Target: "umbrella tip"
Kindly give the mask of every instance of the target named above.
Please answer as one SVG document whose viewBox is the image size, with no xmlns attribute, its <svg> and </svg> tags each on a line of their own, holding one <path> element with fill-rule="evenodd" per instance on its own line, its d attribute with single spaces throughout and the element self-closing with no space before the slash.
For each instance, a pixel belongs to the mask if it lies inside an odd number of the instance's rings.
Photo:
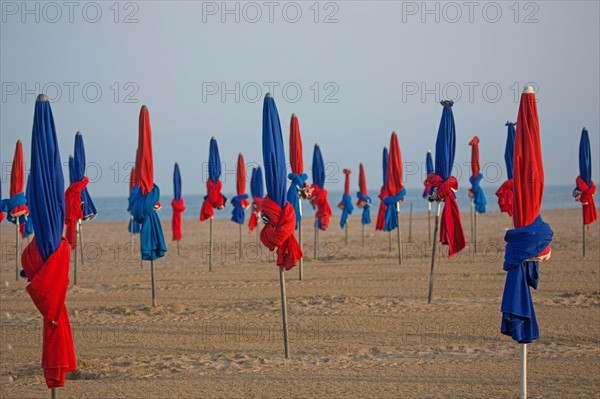
<svg viewBox="0 0 600 399">
<path fill-rule="evenodd" d="M 142 109 L 147 109 L 147 106 L 146 105 L 142 105 L 141 108 Z"/>
<path fill-rule="evenodd" d="M 272 98 L 272 96 L 270 92 L 268 92 L 267 94 L 266 92 L 265 98 Z"/>
<path fill-rule="evenodd" d="M 297 114 L 296 113 L 292 113 L 292 117 L 291 115 L 292 118 L 297 118 Z"/>
<path fill-rule="evenodd" d="M 523 92 L 524 94 L 535 93 L 535 92 L 532 85 L 526 85 L 524 88 Z"/>
<path fill-rule="evenodd" d="M 36 101 L 41 102 L 43 102 L 48 101 L 48 97 L 44 94 L 39 94 L 37 97 Z"/>
<path fill-rule="evenodd" d="M 81 136 L 82 135 L 81 131 L 77 131 L 76 134 L 77 136 Z"/>
<path fill-rule="evenodd" d="M 430 153 L 431 153 L 431 149 L 428 149 L 427 152 Z"/>
<path fill-rule="evenodd" d="M 211 139 L 211 141 L 216 140 L 215 136 L 212 136 Z"/>
</svg>

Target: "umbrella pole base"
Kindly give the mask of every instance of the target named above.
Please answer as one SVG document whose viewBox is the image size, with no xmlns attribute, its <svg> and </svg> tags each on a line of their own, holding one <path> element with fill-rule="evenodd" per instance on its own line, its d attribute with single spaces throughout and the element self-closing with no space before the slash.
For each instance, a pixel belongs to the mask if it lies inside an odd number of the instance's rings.
<svg viewBox="0 0 600 399">
<path fill-rule="evenodd" d="M 151 263 L 151 274 L 152 294 L 152 306 L 156 308 L 157 304 L 155 293 L 155 278 L 154 265 L 152 260 Z"/>
<path fill-rule="evenodd" d="M 302 250 L 302 222 L 300 221 L 298 225 L 298 238 L 300 250 Z M 302 281 L 303 279 L 303 258 L 299 258 L 299 280 Z"/>
<path fill-rule="evenodd" d="M 287 314 L 285 282 L 284 268 L 279 268 L 280 278 L 281 301 L 282 311 L 283 332 L 284 338 L 284 348 L 285 358 L 288 359 L 290 358 L 289 349 L 288 333 L 287 322 Z"/>
<path fill-rule="evenodd" d="M 52 388 L 51 391 L 51 399 L 56 399 L 58 398 L 56 388 Z"/>
<path fill-rule="evenodd" d="M 520 356 L 521 360 L 520 381 L 520 399 L 527 399 L 527 344 L 520 344 Z"/>
</svg>

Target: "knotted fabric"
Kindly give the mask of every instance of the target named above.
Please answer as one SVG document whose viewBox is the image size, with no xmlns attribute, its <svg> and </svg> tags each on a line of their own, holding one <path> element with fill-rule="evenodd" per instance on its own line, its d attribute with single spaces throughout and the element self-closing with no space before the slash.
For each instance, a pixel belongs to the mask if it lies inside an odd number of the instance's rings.
<svg viewBox="0 0 600 399">
<path fill-rule="evenodd" d="M 0 199 L 0 223 L 2 222 L 5 216 L 5 214 L 7 211 L 7 200 L 4 200 Z"/>
<path fill-rule="evenodd" d="M 69 271 L 70 251 L 68 242 L 63 237 L 56 251 L 49 256 L 44 262 L 38 250 L 35 237 L 22 253 L 22 265 L 26 276 L 30 282 L 26 287 L 27 291 L 43 318 L 43 333 L 42 366 L 47 387 L 55 388 L 64 386 L 66 374 L 76 369 L 76 362 L 71 327 L 65 302 L 69 281 Z"/>
<path fill-rule="evenodd" d="M 386 187 L 385 185 L 381 187 L 380 193 L 378 196 L 381 202 L 380 203 L 376 225 L 376 230 L 383 231 L 385 226 L 385 219 L 386 209 L 387 207 L 384 201 L 384 197 L 385 199 L 388 195 L 388 192 Z"/>
<path fill-rule="evenodd" d="M 371 224 L 370 209 L 372 201 L 370 197 L 363 195 L 360 191 L 356 193 L 358 198 L 357 205 L 358 207 L 363 209 L 362 217 L 361 221 L 363 225 L 366 224 Z"/>
<path fill-rule="evenodd" d="M 353 210 L 352 197 L 349 195 L 343 195 L 341 202 L 338 204 L 338 208 L 342 209 L 342 215 L 340 220 L 340 224 L 341 228 L 344 228 L 347 222 L 348 216 L 352 214 Z"/>
<path fill-rule="evenodd" d="M 20 225 L 24 225 L 26 223 L 27 217 L 29 214 L 28 210 L 26 197 L 24 193 L 20 192 L 4 200 L 5 206 L 5 210 L 7 213 L 7 218 L 10 223 L 16 224 L 18 219 Z"/>
<path fill-rule="evenodd" d="M 533 223 L 527 226 L 510 230 L 505 234 L 505 259 L 503 268 L 507 273 L 501 308 L 503 315 L 502 319 L 501 332 L 506 335 L 510 336 L 519 343 L 530 343 L 535 339 L 539 338 L 539 331 L 529 287 L 538 288 L 539 268 L 538 261 L 531 260 L 547 250 L 553 237 L 553 232 L 548 224 L 544 222 L 539 215 Z"/>
<path fill-rule="evenodd" d="M 156 208 L 160 195 L 160 188 L 155 184 L 149 193 L 145 197 L 137 186 L 134 186 L 131 192 L 129 200 L 129 206 L 135 221 L 141 225 L 140 234 L 141 255 L 143 260 L 155 260 L 165 255 L 166 251 L 166 246 L 162 229 L 159 218 L 156 212 Z"/>
<path fill-rule="evenodd" d="M 283 211 L 278 204 L 266 196 L 262 202 L 262 212 L 269 220 L 262 229 L 260 235 L 261 242 L 271 251 L 277 247 L 277 266 L 289 270 L 297 265 L 297 261 L 303 257 L 303 254 L 294 235 L 295 227 L 295 214 L 293 206 L 287 201 Z"/>
<path fill-rule="evenodd" d="M 433 173 L 428 176 L 428 184 L 433 190 L 432 195 L 436 201 L 444 201 L 444 207 L 441 215 L 440 226 L 440 242 L 444 245 L 449 245 L 449 258 L 466 247 L 466 243 L 463 230 L 457 201 L 454 193 L 458 188 L 458 182 L 453 175 L 444 180 L 437 174 Z"/>
<path fill-rule="evenodd" d="M 308 176 L 305 174 L 300 175 L 293 173 L 288 174 L 288 178 L 291 182 L 287 194 L 287 200 L 293 207 L 296 214 L 296 229 L 303 218 L 300 211 L 300 204 L 299 191 L 305 187 Z"/>
<path fill-rule="evenodd" d="M 217 180 L 215 184 L 209 177 L 206 184 L 207 190 L 207 194 L 204 198 L 204 201 L 201 208 L 200 221 L 203 221 L 212 218 L 214 214 L 214 208 L 222 209 L 225 205 L 227 199 L 221 194 L 222 184 L 221 180 Z"/>
<path fill-rule="evenodd" d="M 389 195 L 383 198 L 383 202 L 386 207 L 384 219 L 385 219 L 383 231 L 391 231 L 397 228 L 399 224 L 398 217 L 398 213 L 397 204 L 404 201 L 404 197 L 406 193 L 406 189 L 402 188 L 398 194 L 394 196 Z"/>
<path fill-rule="evenodd" d="M 81 195 L 82 190 L 86 187 L 89 181 L 87 177 L 85 177 L 79 181 L 71 183 L 65 192 L 65 225 L 66 227 L 65 236 L 73 250 L 76 246 L 76 226 L 79 220 L 83 219 L 83 213 Z"/>
<path fill-rule="evenodd" d="M 252 231 L 257 227 L 258 221 L 258 217 L 261 211 L 262 198 L 257 197 L 253 197 L 252 208 L 252 213 L 249 220 L 249 230 Z"/>
<path fill-rule="evenodd" d="M 313 184 L 311 187 L 313 191 L 311 201 L 312 205 L 317 208 L 315 215 L 317 219 L 317 226 L 319 229 L 324 231 L 327 230 L 332 212 L 327 196 L 328 192 L 325 188 L 322 188 L 317 185 Z"/>
<path fill-rule="evenodd" d="M 232 215 L 231 220 L 238 224 L 244 224 L 245 215 L 244 210 L 248 208 L 250 204 L 248 200 L 248 194 L 244 194 L 235 196 L 231 199 L 231 203 L 233 207 Z"/>
<path fill-rule="evenodd" d="M 498 204 L 501 212 L 509 213 L 507 214 L 512 217 L 513 213 L 513 189 L 514 183 L 513 179 L 509 179 L 502 184 L 496 192 L 496 196 L 498 197 Z"/>
<path fill-rule="evenodd" d="M 487 202 L 482 188 L 480 187 L 480 183 L 483 177 L 482 173 L 479 173 L 475 179 L 472 175 L 469 179 L 471 186 L 469 190 L 473 197 L 473 201 L 475 205 L 475 212 L 482 214 L 486 212 L 486 206 Z"/>
<path fill-rule="evenodd" d="M 184 200 L 185 199 L 181 198 L 178 200 L 173 199 L 171 203 L 173 211 L 172 218 L 172 241 L 178 241 L 182 239 L 181 227 L 182 221 L 182 214 L 185 210 L 185 205 Z"/>
<path fill-rule="evenodd" d="M 597 213 L 593 196 L 596 191 L 596 187 L 592 179 L 589 186 L 579 175 L 576 180 L 577 189 L 581 194 L 576 198 L 582 205 L 583 219 L 585 225 L 591 224 L 597 220 Z"/>
</svg>

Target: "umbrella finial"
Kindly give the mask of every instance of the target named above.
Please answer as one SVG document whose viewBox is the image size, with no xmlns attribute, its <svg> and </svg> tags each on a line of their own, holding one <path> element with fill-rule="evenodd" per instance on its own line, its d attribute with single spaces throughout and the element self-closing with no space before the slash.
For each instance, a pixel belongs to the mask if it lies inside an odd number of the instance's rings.
<svg viewBox="0 0 600 399">
<path fill-rule="evenodd" d="M 48 97 L 44 94 L 39 94 L 36 100 L 36 101 L 41 102 L 43 102 L 48 101 Z"/>
<path fill-rule="evenodd" d="M 297 114 L 296 113 L 292 113 L 292 117 L 291 115 L 292 118 L 297 118 Z"/>
<path fill-rule="evenodd" d="M 147 109 L 147 106 L 146 105 L 142 105 L 141 107 L 142 111 L 143 109 Z"/>
<path fill-rule="evenodd" d="M 265 98 L 272 98 L 272 96 L 270 92 L 268 92 L 267 94 L 266 92 Z"/>
<path fill-rule="evenodd" d="M 82 135 L 81 131 L 77 131 L 76 134 L 76 136 L 81 136 Z"/>
<path fill-rule="evenodd" d="M 453 105 L 453 101 L 451 100 L 444 100 L 439 103 L 445 108 L 452 107 Z"/>
<path fill-rule="evenodd" d="M 427 152 L 430 153 L 432 152 L 431 149 L 428 149 Z"/>
<path fill-rule="evenodd" d="M 536 94 L 535 93 L 535 92 L 532 85 L 526 85 L 524 88 L 523 93 L 527 94 L 532 93 Z"/>
</svg>

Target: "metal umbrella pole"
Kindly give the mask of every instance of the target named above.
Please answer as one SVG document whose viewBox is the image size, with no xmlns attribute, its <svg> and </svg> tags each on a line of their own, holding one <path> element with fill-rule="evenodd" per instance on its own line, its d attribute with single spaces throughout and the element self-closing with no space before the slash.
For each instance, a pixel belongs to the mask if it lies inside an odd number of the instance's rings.
<svg viewBox="0 0 600 399">
<path fill-rule="evenodd" d="M 412 243 L 412 221 L 413 209 L 413 205 L 411 201 L 409 208 L 409 231 L 408 242 L 411 243 Z"/>
<path fill-rule="evenodd" d="M 212 216 L 209 220 L 209 272 L 212 272 L 212 260 L 213 240 L 213 219 Z"/>
<path fill-rule="evenodd" d="M 298 225 L 298 240 L 300 249 L 302 250 L 302 221 L 301 219 Z M 299 280 L 302 281 L 303 279 L 303 258 L 299 258 Z M 302 201 L 300 198 L 299 203 L 299 207 L 300 217 L 302 217 Z"/>
<path fill-rule="evenodd" d="M 16 238 L 15 245 L 15 265 L 16 281 L 19 281 L 19 231 L 20 225 L 19 216 L 15 216 L 16 221 L 15 225 L 16 229 L 16 233 L 15 238 Z"/>
<path fill-rule="evenodd" d="M 287 322 L 287 311 L 286 300 L 285 280 L 284 269 L 279 267 L 280 277 L 280 284 L 281 298 L 282 314 L 283 328 L 284 342 L 284 346 L 285 358 L 288 359 L 290 358 L 289 351 L 288 333 Z"/>
<path fill-rule="evenodd" d="M 152 259 L 151 261 L 151 275 L 152 295 L 152 306 L 155 307 L 157 306 L 155 292 L 155 279 L 154 264 Z"/>
<path fill-rule="evenodd" d="M 396 202 L 396 208 L 398 220 L 397 238 L 398 244 L 398 254 L 399 264 L 402 265 L 402 257 L 403 259 L 402 252 L 401 229 L 400 216 L 400 202 Z"/>
<path fill-rule="evenodd" d="M 428 304 L 430 304 L 432 300 L 433 290 L 434 272 L 435 258 L 436 254 L 437 234 L 439 225 L 440 211 L 440 203 L 438 200 L 437 204 L 437 208 L 434 227 L 434 232 L 432 250 L 431 268 L 430 273 L 429 293 L 428 296 Z"/>
</svg>

